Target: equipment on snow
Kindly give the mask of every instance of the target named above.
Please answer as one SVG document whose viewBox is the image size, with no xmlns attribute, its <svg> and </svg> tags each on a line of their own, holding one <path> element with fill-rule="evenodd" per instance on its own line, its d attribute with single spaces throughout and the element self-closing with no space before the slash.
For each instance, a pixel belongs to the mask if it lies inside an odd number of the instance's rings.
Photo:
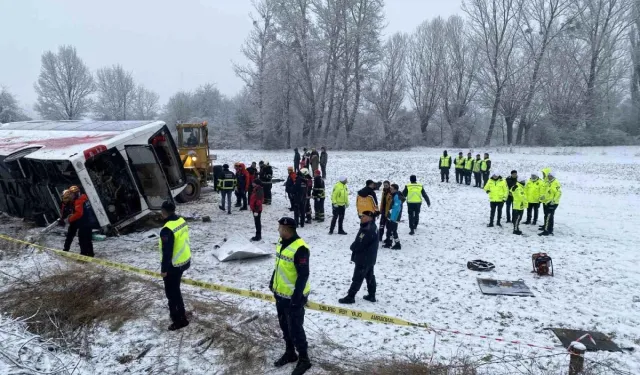
<svg viewBox="0 0 640 375">
<path fill-rule="evenodd" d="M 553 265 L 552 258 L 545 253 L 534 253 L 532 256 L 532 260 L 533 270 L 532 272 L 536 273 L 540 276 L 554 276 Z"/>
<path fill-rule="evenodd" d="M 474 271 L 487 272 L 493 270 L 495 267 L 493 263 L 481 260 L 477 259 L 479 260 L 475 260 L 469 261 L 467 263 L 467 268 Z"/>
</svg>

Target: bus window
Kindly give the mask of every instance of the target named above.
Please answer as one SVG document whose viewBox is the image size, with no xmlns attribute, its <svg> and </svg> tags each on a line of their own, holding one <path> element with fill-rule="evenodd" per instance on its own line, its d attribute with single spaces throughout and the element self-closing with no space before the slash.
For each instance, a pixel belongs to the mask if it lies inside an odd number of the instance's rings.
<svg viewBox="0 0 640 375">
<path fill-rule="evenodd" d="M 165 125 L 162 130 L 152 136 L 149 140 L 149 144 L 151 144 L 159 160 L 165 174 L 168 184 L 172 190 L 181 187 L 186 179 L 179 153 L 177 153 L 171 135 Z"/>
<path fill-rule="evenodd" d="M 171 192 L 168 185 L 166 177 L 153 149 L 151 145 L 139 146 L 125 146 L 129 161 L 137 181 L 138 188 L 145 198 L 150 210 L 160 210 L 163 202 L 167 200 L 172 200 Z"/>
</svg>

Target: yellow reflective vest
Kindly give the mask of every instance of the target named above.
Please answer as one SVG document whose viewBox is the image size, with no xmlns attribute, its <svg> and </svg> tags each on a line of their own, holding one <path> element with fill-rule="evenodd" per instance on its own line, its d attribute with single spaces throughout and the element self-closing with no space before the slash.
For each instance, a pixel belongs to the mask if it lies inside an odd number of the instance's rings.
<svg viewBox="0 0 640 375">
<path fill-rule="evenodd" d="M 187 224 L 184 218 L 181 217 L 177 220 L 165 222 L 164 227 L 172 231 L 174 236 L 174 242 L 171 262 L 174 267 L 179 267 L 189 262 L 191 258 L 189 232 Z M 159 244 L 160 256 L 162 260 L 162 240 L 160 238 Z"/>
<path fill-rule="evenodd" d="M 473 168 L 474 163 L 474 159 L 469 157 L 465 160 L 464 170 L 471 171 Z"/>
<path fill-rule="evenodd" d="M 481 163 L 480 164 L 480 168 L 482 172 L 486 172 L 488 170 L 488 166 L 487 162 L 491 160 L 489 159 L 483 159 Z"/>
<path fill-rule="evenodd" d="M 506 182 L 502 179 L 497 180 L 493 179 L 489 179 L 486 185 L 485 185 L 484 189 L 489 195 L 490 202 L 502 202 L 506 201 L 508 194 L 508 188 Z"/>
<path fill-rule="evenodd" d="M 410 203 L 421 203 L 422 201 L 422 195 L 423 185 L 418 183 L 411 183 L 406 185 L 407 191 L 407 202 Z"/>
<path fill-rule="evenodd" d="M 440 167 L 443 168 L 449 168 L 451 165 L 451 156 L 441 156 L 440 159 Z"/>
<path fill-rule="evenodd" d="M 560 184 L 556 178 L 550 181 L 547 179 L 542 187 L 541 186 L 540 202 L 544 204 L 548 204 L 557 205 L 560 203 L 560 199 L 562 194 Z"/>
<path fill-rule="evenodd" d="M 525 188 L 521 183 L 517 182 L 515 186 L 511 190 L 511 194 L 513 198 L 513 202 L 512 206 L 514 210 L 523 210 L 527 209 L 528 203 L 525 192 Z"/>
<path fill-rule="evenodd" d="M 337 206 L 342 206 L 349 207 L 348 194 L 348 189 L 346 185 L 342 182 L 337 182 L 334 186 L 332 193 L 332 205 Z"/>
<path fill-rule="evenodd" d="M 297 251 L 301 246 L 310 249 L 308 245 L 300 238 L 299 238 L 283 249 L 281 244 L 283 239 L 279 239 L 278 243 L 276 246 L 276 260 L 273 281 L 271 288 L 275 294 L 283 298 L 290 299 L 293 295 L 297 278 L 298 277 L 294 262 L 294 258 Z M 303 293 L 304 296 L 308 296 L 310 289 L 310 284 L 307 280 Z"/>
<path fill-rule="evenodd" d="M 482 161 L 483 160 L 477 159 L 474 160 L 473 168 L 473 172 L 475 173 L 479 173 L 481 171 L 481 167 Z"/>
<path fill-rule="evenodd" d="M 544 184 L 541 179 L 533 180 L 529 179 L 525 186 L 525 194 L 528 203 L 535 204 L 540 202 L 540 197 L 542 188 Z"/>
<path fill-rule="evenodd" d="M 463 169 L 466 160 L 463 156 L 462 158 L 458 156 L 454 161 L 456 170 L 457 169 Z"/>
</svg>

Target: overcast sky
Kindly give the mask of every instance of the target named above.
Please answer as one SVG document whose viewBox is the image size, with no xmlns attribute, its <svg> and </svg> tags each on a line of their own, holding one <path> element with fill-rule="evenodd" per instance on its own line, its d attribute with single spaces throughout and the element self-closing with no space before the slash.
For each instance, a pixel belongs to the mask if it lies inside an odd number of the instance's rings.
<svg viewBox="0 0 640 375">
<path fill-rule="evenodd" d="M 176 91 L 193 89 L 206 82 L 214 82 L 224 94 L 234 95 L 242 88 L 242 82 L 234 75 L 231 62 L 244 62 L 239 50 L 251 27 L 249 14 L 252 10 L 251 0 L 127 0 L 92 1 L 88 0 L 0 0 L 0 84 L 13 93 L 30 114 L 36 98 L 33 85 L 39 75 L 41 54 L 46 50 L 57 50 L 58 45 L 69 44 L 76 46 L 79 55 L 93 72 L 101 67 L 119 64 L 133 72 L 136 81 L 159 93 L 163 104 Z M 387 35 L 397 31 L 410 32 L 424 20 L 440 15 L 444 17 L 460 12 L 461 0 L 386 0 Z"/>
</svg>

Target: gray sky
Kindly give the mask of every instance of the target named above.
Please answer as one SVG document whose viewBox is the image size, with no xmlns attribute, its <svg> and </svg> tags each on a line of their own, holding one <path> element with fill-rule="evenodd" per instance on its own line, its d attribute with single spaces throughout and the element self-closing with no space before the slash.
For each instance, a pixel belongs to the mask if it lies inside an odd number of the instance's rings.
<svg viewBox="0 0 640 375">
<path fill-rule="evenodd" d="M 0 84 L 10 90 L 30 113 L 36 97 L 33 87 L 40 71 L 40 57 L 45 50 L 56 50 L 59 45 L 70 44 L 75 46 L 80 56 L 92 71 L 102 67 L 120 63 L 127 70 L 133 71 L 135 80 L 160 94 L 162 104 L 177 90 L 191 90 L 206 82 L 214 82 L 224 94 L 233 95 L 241 89 L 242 83 L 233 73 L 232 62 L 244 62 L 240 47 L 252 26 L 249 17 L 252 8 L 250 0 L 154 0 L 111 0 L 107 1 L 85 0 L 0 0 Z M 461 0 L 386 0 L 387 34 L 399 31 L 410 32 L 424 20 L 440 15 L 444 17 L 460 12 Z"/>
</svg>

